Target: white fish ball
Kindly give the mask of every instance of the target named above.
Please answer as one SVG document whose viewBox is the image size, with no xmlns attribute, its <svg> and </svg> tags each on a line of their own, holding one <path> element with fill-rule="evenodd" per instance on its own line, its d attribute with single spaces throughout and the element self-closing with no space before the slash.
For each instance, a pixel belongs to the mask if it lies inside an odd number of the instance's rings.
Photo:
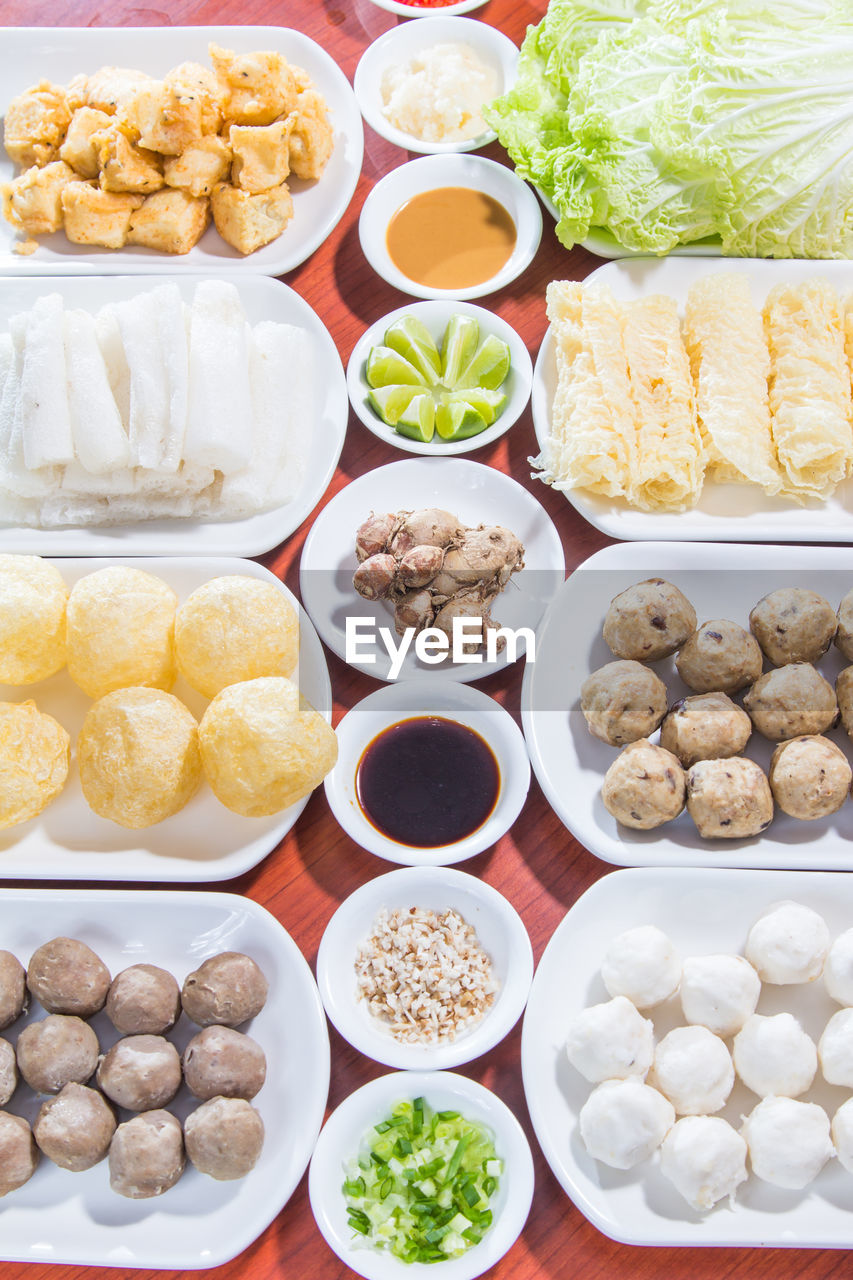
<svg viewBox="0 0 853 1280">
<path fill-rule="evenodd" d="M 735 1073 L 730 1053 L 723 1040 L 703 1026 L 675 1027 L 659 1043 L 655 1052 L 650 1082 L 668 1098 L 678 1115 L 698 1115 L 716 1112 L 724 1106 L 734 1084 Z"/>
<path fill-rule="evenodd" d="M 732 1197 L 738 1186 L 747 1179 L 746 1161 L 747 1146 L 743 1137 L 721 1116 L 693 1115 L 679 1119 L 663 1140 L 660 1159 L 661 1171 L 686 1201 L 696 1210 L 706 1210 L 725 1197 Z"/>
<path fill-rule="evenodd" d="M 580 1133 L 588 1154 L 615 1169 L 629 1169 L 650 1156 L 659 1146 L 676 1119 L 673 1107 L 663 1095 L 635 1077 L 622 1080 L 609 1080 L 602 1083 L 591 1093 L 579 1114 Z"/>
<path fill-rule="evenodd" d="M 736 1071 L 743 1083 L 760 1097 L 779 1096 L 794 1098 L 805 1092 L 811 1085 L 817 1070 L 817 1050 L 813 1041 L 792 1014 L 784 1012 L 770 1016 L 755 1014 L 749 1018 L 742 1029 L 734 1038 L 732 1052 Z"/>
<path fill-rule="evenodd" d="M 753 1172 L 762 1180 L 780 1187 L 798 1190 L 808 1185 L 817 1175 L 834 1153 L 828 1116 L 818 1104 L 783 1097 L 763 1098 L 745 1119 L 741 1131 L 747 1143 Z"/>
<path fill-rule="evenodd" d="M 734 953 L 688 957 L 683 962 L 680 994 L 683 1013 L 687 1023 L 703 1025 L 719 1036 L 728 1036 L 738 1032 L 757 1006 L 761 985 L 758 975 L 747 959 Z"/>
<path fill-rule="evenodd" d="M 818 1054 L 824 1078 L 828 1083 L 853 1088 L 853 1009 L 845 1008 L 837 1011 L 829 1020 L 818 1042 Z"/>
<path fill-rule="evenodd" d="M 674 994 L 678 987 L 681 975 L 681 961 L 671 941 L 663 931 L 651 924 L 625 931 L 612 940 L 607 949 L 601 969 L 603 983 L 611 996 L 624 995 L 639 1009 L 650 1008 L 664 1001 Z"/>
<path fill-rule="evenodd" d="M 831 1136 L 839 1162 L 848 1172 L 853 1172 L 853 1098 L 850 1098 L 839 1106 L 833 1118 L 831 1126 Z"/>
<path fill-rule="evenodd" d="M 810 982 L 821 975 L 829 947 L 829 933 L 826 923 L 816 911 L 794 901 L 783 901 L 772 906 L 756 920 L 749 932 L 745 949 L 746 958 L 753 964 L 762 981 L 778 985 Z"/>
<path fill-rule="evenodd" d="M 838 1003 L 847 1006 L 853 1006 L 853 927 L 838 935 L 830 947 L 824 966 L 823 977 L 825 988 L 829 996 Z"/>
<path fill-rule="evenodd" d="M 566 1052 L 570 1062 L 591 1083 L 631 1076 L 645 1077 L 651 1064 L 654 1052 L 654 1031 L 652 1022 L 644 1018 L 627 998 L 620 996 L 610 1001 L 587 1007 L 573 1021 L 569 1029 L 566 1045 Z"/>
</svg>

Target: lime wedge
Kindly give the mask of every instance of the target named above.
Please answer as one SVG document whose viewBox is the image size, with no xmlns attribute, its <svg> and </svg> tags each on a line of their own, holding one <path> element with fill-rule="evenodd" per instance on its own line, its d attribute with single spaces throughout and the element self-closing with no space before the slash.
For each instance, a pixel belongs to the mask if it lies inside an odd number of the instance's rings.
<svg viewBox="0 0 853 1280">
<path fill-rule="evenodd" d="M 433 437 L 435 429 L 435 419 L 436 411 L 435 402 L 430 392 L 425 392 L 416 395 L 405 409 L 399 416 L 395 425 L 395 431 L 412 439 L 428 443 Z"/>
<path fill-rule="evenodd" d="M 476 352 L 479 339 L 479 326 L 477 320 L 470 316 L 459 313 L 452 315 L 446 327 L 442 344 L 441 363 L 441 375 L 444 385 L 449 388 L 453 388 L 462 372 L 468 365 Z"/>
<path fill-rule="evenodd" d="M 487 426 L 491 425 L 503 410 L 509 397 L 499 389 L 490 389 L 479 387 L 474 387 L 461 391 L 452 391 L 443 393 L 442 401 L 447 404 L 458 402 L 466 403 L 478 412 L 483 418 Z"/>
<path fill-rule="evenodd" d="M 495 389 L 505 380 L 510 368 L 510 353 L 507 344 L 495 335 L 490 333 L 485 339 L 470 362 L 456 382 L 454 389 L 464 389 L 472 387 Z"/>
<path fill-rule="evenodd" d="M 435 427 L 440 437 L 445 440 L 457 440 L 473 436 L 485 430 L 487 424 L 484 418 L 472 405 L 460 400 L 450 402 L 446 401 L 438 406 L 435 415 Z"/>
<path fill-rule="evenodd" d="M 397 352 L 385 346 L 380 345 L 371 349 L 367 358 L 365 376 L 370 387 L 378 387 L 394 384 L 403 384 L 424 387 L 424 381 L 419 372 L 412 364 Z"/>
<path fill-rule="evenodd" d="M 433 338 L 423 323 L 411 315 L 405 315 L 393 323 L 385 333 L 384 342 L 386 346 L 397 352 L 416 368 L 427 385 L 436 384 L 441 368 L 440 357 Z"/>
<path fill-rule="evenodd" d="M 413 398 L 419 394 L 419 387 L 409 384 L 391 384 L 372 389 L 368 394 L 368 400 L 372 408 L 383 421 L 391 426 L 395 425 L 400 415 L 406 410 Z"/>
</svg>

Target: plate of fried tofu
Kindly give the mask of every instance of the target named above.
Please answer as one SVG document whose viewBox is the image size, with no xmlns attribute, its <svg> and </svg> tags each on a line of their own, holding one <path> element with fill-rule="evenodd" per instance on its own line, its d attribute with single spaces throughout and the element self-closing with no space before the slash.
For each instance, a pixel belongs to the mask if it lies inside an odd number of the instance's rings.
<svg viewBox="0 0 853 1280">
<path fill-rule="evenodd" d="M 244 269 L 277 277 L 297 267 L 317 249 L 344 214 L 358 181 L 363 153 L 363 128 L 351 86 L 333 59 L 310 38 L 286 27 L 8 28 L 0 49 L 4 149 L 0 159 L 0 274 L 136 273 L 186 271 L 217 274 Z"/>
</svg>

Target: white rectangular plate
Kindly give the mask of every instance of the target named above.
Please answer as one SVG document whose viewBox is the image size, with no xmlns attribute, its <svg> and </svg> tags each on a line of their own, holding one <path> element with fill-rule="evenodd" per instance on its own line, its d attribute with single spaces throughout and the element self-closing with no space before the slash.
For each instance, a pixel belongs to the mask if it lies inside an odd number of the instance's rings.
<svg viewBox="0 0 853 1280">
<path fill-rule="evenodd" d="M 294 216 L 282 235 L 246 257 L 225 242 L 212 225 L 187 255 L 170 255 L 135 245 L 117 250 L 71 244 L 61 232 L 41 238 L 35 253 L 22 255 L 12 252 L 19 233 L 4 219 L 0 219 L 0 273 L 18 275 L 116 273 L 261 273 L 276 277 L 297 267 L 325 240 L 348 206 L 361 169 L 364 139 L 361 119 L 350 84 L 333 59 L 315 42 L 300 32 L 280 26 L 218 26 L 178 27 L 135 27 L 4 28 L 0 53 L 1 111 L 13 97 L 44 79 L 64 86 L 78 73 L 91 74 L 106 64 L 130 68 L 158 77 L 187 60 L 210 66 L 208 47 L 210 41 L 240 53 L 274 49 L 307 72 L 328 103 L 334 135 L 334 150 L 321 179 L 316 182 L 291 181 L 289 185 L 294 199 Z M 0 183 L 14 178 L 17 169 L 3 150 L 0 160 Z"/>
<path fill-rule="evenodd" d="M 72 764 L 64 790 L 41 814 L 24 823 L 0 831 L 0 879 L 210 882 L 232 878 L 255 866 L 283 839 L 305 807 L 308 798 L 269 818 L 244 818 L 221 805 L 205 782 L 180 813 L 143 830 L 129 830 L 95 814 L 82 796 L 74 751 L 77 734 L 91 701 L 63 670 L 46 680 L 30 686 L 0 686 L 0 700 L 20 702 L 32 697 L 40 710 L 54 716 L 71 735 Z M 257 562 L 235 559 L 165 558 L 156 560 L 65 559 L 53 561 L 70 587 L 83 576 L 109 564 L 128 564 L 157 575 L 171 586 L 181 602 L 199 585 L 221 574 L 244 574 L 274 583 L 295 607 L 300 615 L 300 657 L 298 676 L 301 692 L 321 714 L 331 718 L 331 690 L 323 649 L 309 619 L 282 582 Z M 173 691 L 199 718 L 208 703 L 179 677 Z"/>
<path fill-rule="evenodd" d="M 610 499 L 581 490 L 566 491 L 566 497 L 585 519 L 606 534 L 620 540 L 660 539 L 777 542 L 853 541 L 853 478 L 839 485 L 827 502 L 811 501 L 802 506 L 789 500 L 766 497 L 757 485 L 706 483 L 697 506 L 684 512 L 649 513 L 631 507 L 622 499 Z M 675 298 L 682 313 L 690 284 L 710 272 L 740 273 L 748 277 L 754 302 L 760 307 L 771 288 L 784 281 L 795 283 L 818 277 L 828 280 L 843 297 L 853 290 L 853 262 L 789 260 L 776 261 L 698 257 L 624 258 L 596 269 L 586 281 L 609 286 L 618 299 L 631 300 L 659 292 Z M 556 369 L 553 337 L 550 329 L 546 332 L 535 367 L 532 400 L 534 425 L 540 446 L 548 431 L 556 384 Z"/>
<path fill-rule="evenodd" d="M 750 609 L 768 592 L 785 586 L 804 586 L 825 595 L 834 609 L 853 584 L 853 553 L 843 548 L 781 547 L 666 543 L 613 545 L 589 558 L 568 579 L 550 607 L 537 640 L 536 663 L 526 665 L 522 698 L 523 724 L 534 770 L 554 810 L 576 838 L 598 857 L 617 865 L 853 869 L 853 800 L 830 818 L 805 823 L 777 810 L 772 823 L 759 837 L 737 840 L 702 840 L 687 813 L 651 831 L 636 831 L 620 826 L 604 807 L 599 793 L 604 776 L 618 752 L 590 734 L 580 708 L 580 687 L 590 672 L 615 659 L 600 634 L 610 599 L 634 583 L 659 574 L 680 588 L 695 607 L 698 622 L 725 617 L 747 628 Z M 650 665 L 667 685 L 670 705 L 691 692 L 678 677 L 672 657 Z M 745 752 L 767 769 L 774 745 L 754 731 Z M 846 662 L 833 646 L 817 666 L 831 684 Z M 851 757 L 851 743 L 841 727 L 826 734 Z"/>
<path fill-rule="evenodd" d="M 242 1180 L 220 1183 L 188 1166 L 178 1183 L 159 1198 L 134 1201 L 111 1191 L 106 1160 L 81 1174 L 62 1170 L 43 1157 L 31 1180 L 3 1199 L 0 1258 L 8 1261 L 183 1270 L 214 1267 L 237 1255 L 259 1235 L 289 1199 L 307 1165 L 322 1121 L 329 1084 L 329 1043 L 324 1014 L 310 968 L 286 930 L 262 906 L 235 894 L 132 890 L 122 891 L 5 889 L 0 896 L 0 933 L 4 948 L 13 952 L 25 966 L 38 945 L 60 935 L 78 938 L 96 950 L 113 976 L 133 963 L 153 963 L 171 972 L 179 983 L 207 957 L 226 950 L 243 951 L 257 961 L 269 981 L 269 997 L 263 1010 L 244 1029 L 263 1047 L 267 1060 L 267 1080 L 254 1102 L 265 1124 L 265 1143 L 257 1166 Z M 42 1100 L 21 1082 L 7 1108 L 32 1122 Z M 184 1015 L 168 1035 L 180 1052 L 197 1029 Z M 103 1012 L 91 1020 L 104 1050 L 119 1037 Z M 197 1104 L 184 1086 L 169 1107 L 182 1121 Z M 24 1024 L 45 1016 L 36 1003 L 27 1016 L 2 1033 L 13 1042 Z"/>
<path fill-rule="evenodd" d="M 259 556 L 285 540 L 312 510 L 330 483 L 342 448 L 347 425 L 349 404 L 343 367 L 330 333 L 310 306 L 291 288 L 267 277 L 247 275 L 235 282 L 250 324 L 268 320 L 300 326 L 310 335 L 314 351 L 314 418 L 306 475 L 290 503 L 246 518 L 227 521 L 184 519 L 141 521 L 122 525 L 41 529 L 0 525 L 3 550 L 46 555 L 110 555 L 119 550 L 122 555 L 172 555 L 178 546 L 184 554 Z M 13 314 L 30 309 L 37 298 L 55 291 L 61 292 L 66 307 L 81 307 L 94 312 L 107 303 L 129 298 L 163 283 L 175 283 L 189 304 L 199 277 L 162 276 L 118 276 L 0 279 L 0 332 L 6 329 Z"/>
<path fill-rule="evenodd" d="M 537 969 L 525 1015 L 522 1040 L 522 1067 L 525 1093 L 536 1134 L 551 1168 L 567 1194 L 594 1225 L 611 1238 L 637 1245 L 850 1247 L 853 1242 L 853 1175 L 833 1159 L 804 1191 L 783 1190 L 751 1176 L 739 1187 L 733 1209 L 724 1200 L 705 1214 L 694 1211 L 660 1172 L 656 1155 L 625 1173 L 596 1162 L 586 1153 L 578 1129 L 578 1114 L 592 1088 L 570 1064 L 563 1050 L 570 1021 L 586 1006 L 609 999 L 598 971 L 610 940 L 626 929 L 652 923 L 667 933 L 682 956 L 742 951 L 750 925 L 772 902 L 791 898 L 821 913 L 833 938 L 848 928 L 853 917 L 853 883 L 847 875 L 826 873 L 691 870 L 690 868 L 626 870 L 602 877 L 571 908 L 550 941 Z M 762 988 L 758 1013 L 793 1012 L 815 1041 L 837 1008 L 818 980 L 808 985 Z M 759 1099 L 738 1082 L 721 1115 L 737 1127 Z M 825 1084 L 819 1077 L 803 1098 L 823 1105 L 830 1118 L 850 1091 Z M 682 1020 L 678 996 L 644 1015 L 654 1017 L 656 1040 Z"/>
</svg>

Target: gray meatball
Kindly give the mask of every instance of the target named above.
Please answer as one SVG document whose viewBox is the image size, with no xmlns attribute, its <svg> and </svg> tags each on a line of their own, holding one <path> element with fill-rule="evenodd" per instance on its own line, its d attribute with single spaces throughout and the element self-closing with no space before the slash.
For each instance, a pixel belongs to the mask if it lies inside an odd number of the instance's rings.
<svg viewBox="0 0 853 1280">
<path fill-rule="evenodd" d="M 0 950 L 0 1031 L 9 1026 L 27 1009 L 29 997 L 26 984 L 26 971 L 15 956 L 8 951 Z"/>
<path fill-rule="evenodd" d="M 853 740 L 853 665 L 842 670 L 837 677 L 835 686 L 840 719 L 844 729 L 849 737 Z"/>
<path fill-rule="evenodd" d="M 835 643 L 840 652 L 848 661 L 853 662 L 853 588 L 843 598 L 840 603 L 836 614 L 837 626 L 835 637 Z"/>
<path fill-rule="evenodd" d="M 837 628 L 836 615 L 829 603 L 815 591 L 796 587 L 788 587 L 776 590 L 763 597 L 752 610 L 749 617 L 750 628 L 770 662 L 777 666 L 802 662 L 816 662 L 829 648 Z"/>
<path fill-rule="evenodd" d="M 12 1096 L 17 1085 L 18 1074 L 15 1049 L 8 1040 L 0 1037 L 0 1107 L 5 1106 Z"/>
<path fill-rule="evenodd" d="M 741 755 L 752 733 L 752 724 L 746 712 L 735 704 L 727 694 L 720 692 L 710 692 L 682 699 L 669 710 L 661 726 L 660 745 L 677 756 L 686 769 L 701 759 L 722 758 Z"/>
<path fill-rule="evenodd" d="M 814 667 L 807 663 L 793 663 L 775 669 L 761 676 L 744 696 L 743 703 L 756 729 L 770 740 L 780 741 L 801 735 L 820 734 L 835 724 L 838 717 L 838 707 L 833 689 Z"/>
<path fill-rule="evenodd" d="M 112 980 L 105 1006 L 107 1015 L 117 1030 L 123 1034 L 163 1034 L 174 1026 L 181 1012 L 180 988 L 173 975 L 160 967 L 141 962 L 122 971 Z"/>
<path fill-rule="evenodd" d="M 219 1180 L 231 1180 L 243 1177 L 254 1167 L 262 1150 L 264 1138 L 264 1127 L 259 1113 L 244 1099 L 215 1097 L 203 1103 L 185 1119 L 184 1132 L 187 1155 L 197 1170 Z"/>
<path fill-rule="evenodd" d="M 33 1127 L 33 1133 L 40 1150 L 58 1166 L 76 1172 L 86 1170 L 99 1162 L 106 1156 L 116 1125 L 114 1113 L 103 1095 L 96 1090 L 77 1083 L 69 1083 L 55 1096 L 45 1101 L 40 1108 Z"/>
<path fill-rule="evenodd" d="M 137 1115 L 117 1127 L 109 1147 L 109 1172 L 111 1189 L 121 1195 L 135 1199 L 143 1199 L 157 1196 L 174 1186 L 181 1176 L 185 1166 L 183 1135 L 180 1122 L 170 1113 L 160 1108 Z"/>
<path fill-rule="evenodd" d="M 687 771 L 687 809 L 701 837 L 730 839 L 754 836 L 765 830 L 773 818 L 773 801 L 768 779 L 758 764 L 744 756 L 726 759 L 701 760 Z"/>
<path fill-rule="evenodd" d="M 181 994 L 183 1009 L 191 1020 L 201 1026 L 216 1024 L 235 1027 L 257 1015 L 265 1004 L 268 991 L 268 983 L 262 971 L 255 961 L 245 954 L 234 952 L 223 952 L 204 961 L 202 965 L 185 979 Z"/>
<path fill-rule="evenodd" d="M 27 984 L 30 991 L 42 1004 L 49 1013 L 72 1014 L 85 1018 L 90 1017 L 104 1006 L 110 984 L 110 974 L 100 958 L 83 942 L 65 937 L 57 937 L 38 948 L 32 956 L 27 971 Z"/>
<path fill-rule="evenodd" d="M 694 608 L 679 589 L 661 578 L 651 578 L 626 589 L 612 600 L 607 612 L 603 627 L 603 636 L 611 651 L 619 658 L 643 661 L 653 661 L 673 654 L 692 633 L 696 625 L 696 614 Z"/>
<path fill-rule="evenodd" d="M 733 693 L 755 681 L 762 673 L 763 663 L 762 654 L 756 638 L 738 624 L 725 619 L 713 619 L 702 624 L 687 641 L 676 658 L 676 668 L 687 686 L 698 693 L 713 692 Z"/>
<path fill-rule="evenodd" d="M 266 1061 L 264 1052 L 260 1045 L 249 1036 L 228 1027 L 214 1025 L 205 1028 L 190 1040 L 184 1052 L 182 1062 L 185 1081 L 191 1092 L 200 1099 L 209 1099 L 218 1096 L 252 1099 L 263 1085 L 266 1073 Z"/>
<path fill-rule="evenodd" d="M 676 817 L 683 809 L 685 798 L 685 777 L 681 764 L 672 753 L 645 740 L 640 740 L 625 747 L 606 772 L 602 788 L 602 799 L 606 809 L 623 825 L 640 830 L 652 829 Z"/>
<path fill-rule="evenodd" d="M 50 1015 L 39 1021 L 33 1022 L 23 1029 L 17 1041 L 17 1061 L 22 1077 L 31 1088 L 39 1093 L 56 1094 L 69 1082 L 86 1083 L 95 1072 L 100 1051 L 97 1036 L 89 1024 L 76 1016 L 62 1015 Z"/>
<path fill-rule="evenodd" d="M 581 688 L 581 708 L 592 735 L 613 746 L 620 746 L 649 736 L 658 726 L 667 710 L 667 692 L 663 681 L 648 668 L 633 660 L 623 660 L 607 664 L 594 672 L 585 680 Z"/>
<path fill-rule="evenodd" d="M 774 751 L 770 761 L 769 780 L 775 802 L 784 812 L 796 818 L 808 821 L 826 817 L 841 808 L 848 796 L 853 778 L 853 771 L 844 753 L 835 743 L 819 735 L 806 735 L 781 743 Z"/>
<path fill-rule="evenodd" d="M 38 1149 L 28 1122 L 22 1117 L 0 1110 L 0 1198 L 26 1183 L 35 1171 L 38 1161 Z"/>
<path fill-rule="evenodd" d="M 97 1073 L 97 1083 L 106 1095 L 117 1105 L 133 1111 L 145 1111 L 162 1107 L 175 1097 L 181 1082 L 180 1058 L 174 1045 L 163 1037 L 151 1035 L 127 1036 L 116 1043 L 101 1060 Z"/>
</svg>

